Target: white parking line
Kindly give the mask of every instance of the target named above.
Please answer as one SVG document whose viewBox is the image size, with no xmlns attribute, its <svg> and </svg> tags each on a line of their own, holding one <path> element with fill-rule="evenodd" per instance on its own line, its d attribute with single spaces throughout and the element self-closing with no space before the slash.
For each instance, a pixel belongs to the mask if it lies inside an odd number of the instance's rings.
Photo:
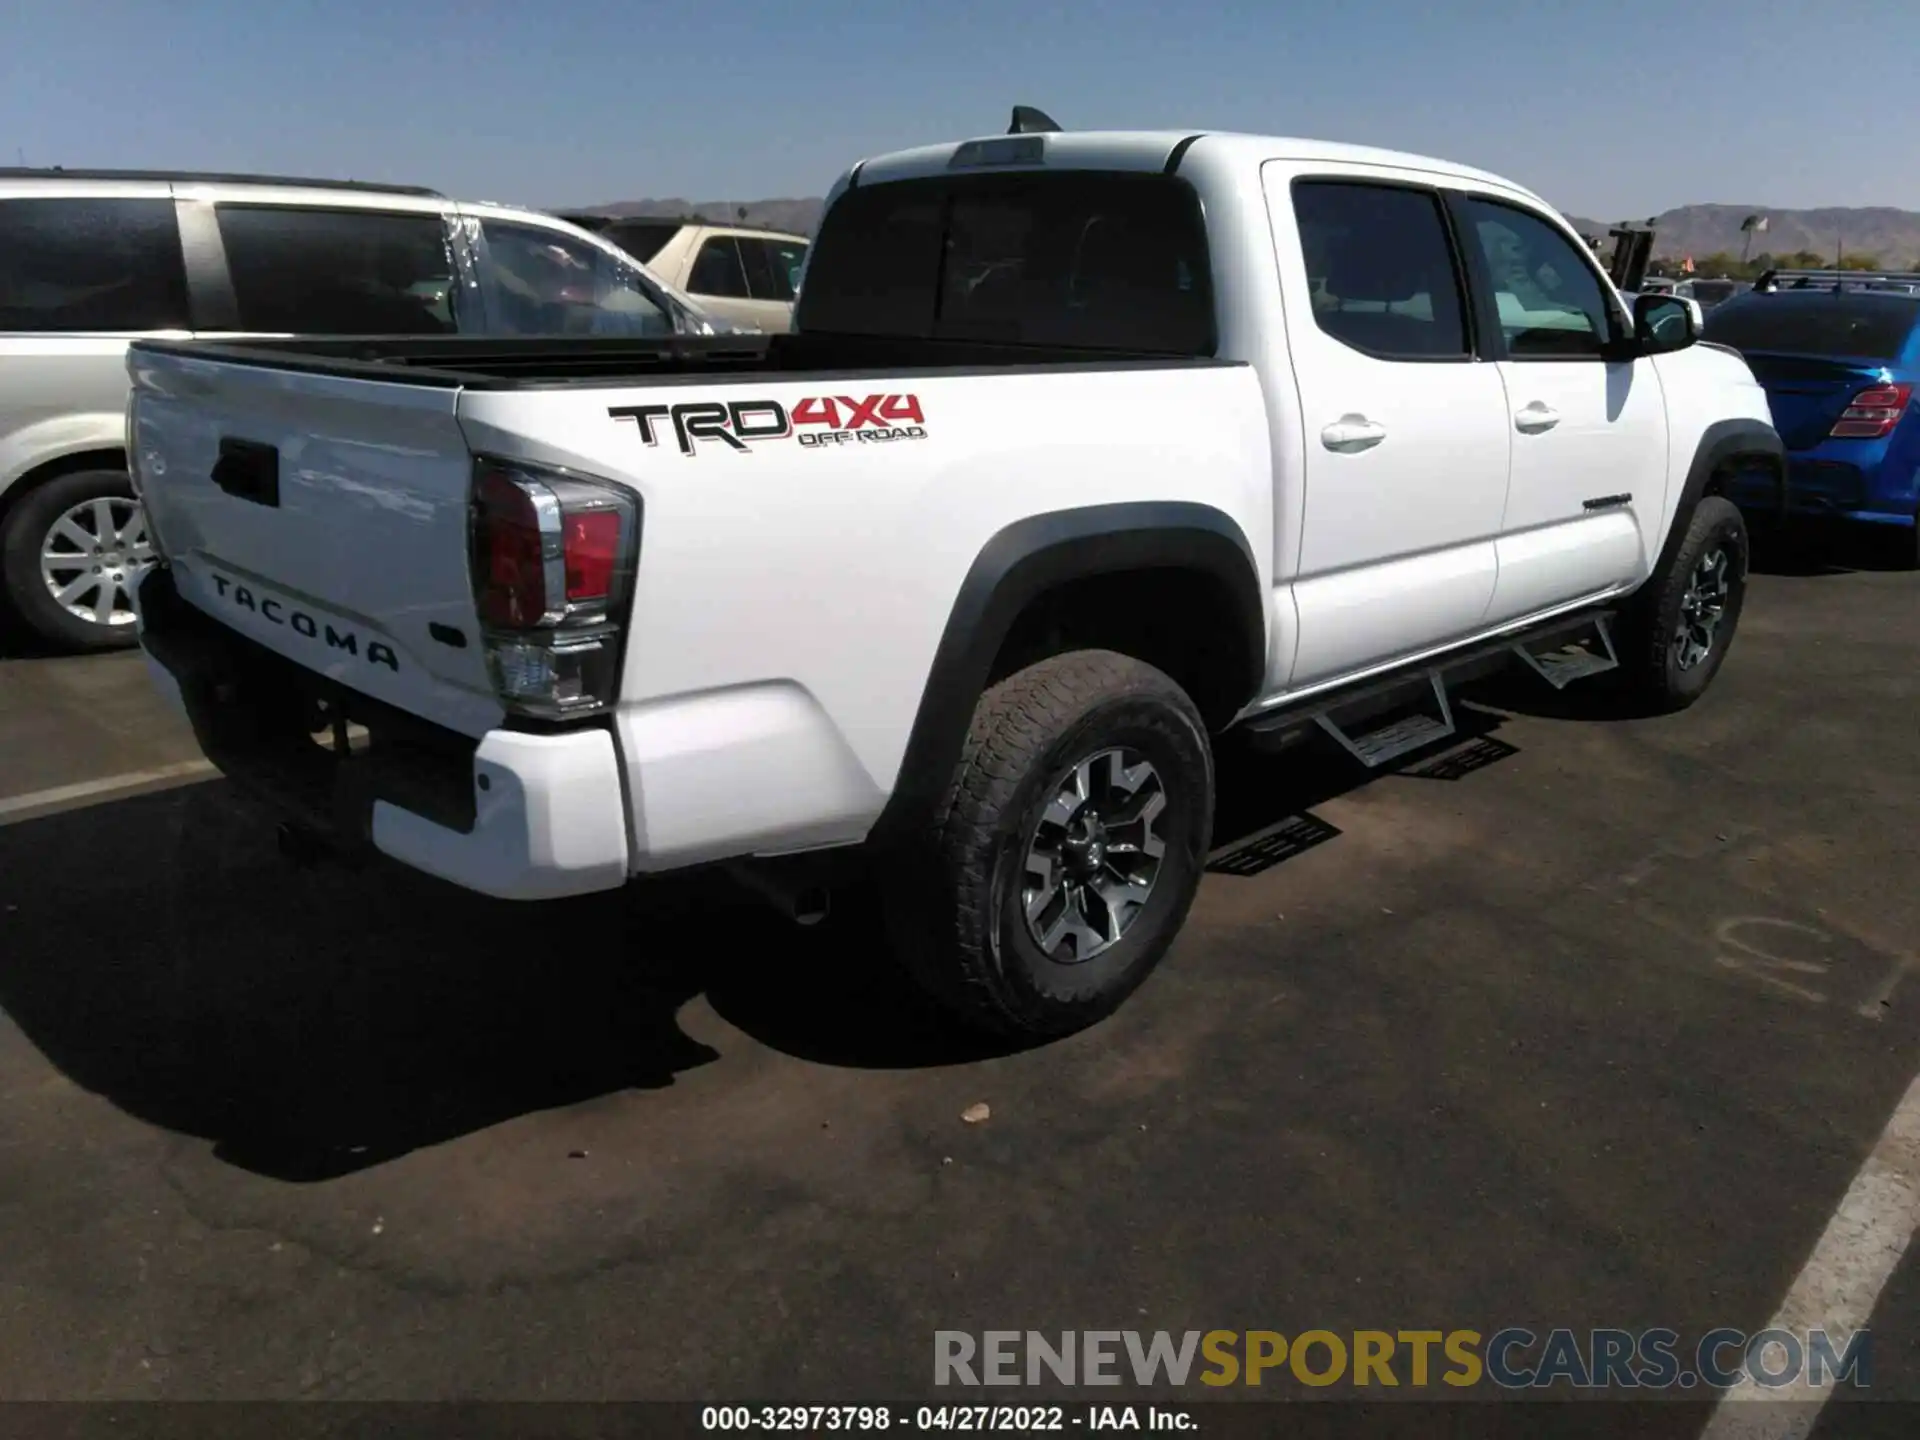
<svg viewBox="0 0 1920 1440">
<path fill-rule="evenodd" d="M 142 790 L 166 788 L 215 774 L 215 767 L 204 758 L 67 785 L 0 799 L 0 825 L 58 812 L 81 804 Z"/>
<path fill-rule="evenodd" d="M 1798 1332 L 1824 1328 L 1839 1345 L 1846 1334 L 1867 1325 L 1881 1292 L 1920 1226 L 1920 1078 L 1914 1079 L 1768 1326 Z M 1831 1392 L 1831 1380 L 1816 1387 L 1803 1375 L 1794 1383 L 1770 1389 L 1747 1384 L 1724 1393 L 1700 1440 L 1805 1440 Z"/>
</svg>

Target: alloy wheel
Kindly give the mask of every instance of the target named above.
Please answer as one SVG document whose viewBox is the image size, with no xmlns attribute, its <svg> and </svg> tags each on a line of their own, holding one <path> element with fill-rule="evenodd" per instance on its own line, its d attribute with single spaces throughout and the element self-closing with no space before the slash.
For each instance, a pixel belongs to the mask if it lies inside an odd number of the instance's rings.
<svg viewBox="0 0 1920 1440">
<path fill-rule="evenodd" d="M 41 578 L 56 602 L 76 617 L 91 624 L 116 627 L 134 623 L 132 592 L 139 577 L 155 560 L 141 507 L 133 498 L 116 496 L 87 499 L 64 512 L 49 529 L 41 544 Z"/>
<path fill-rule="evenodd" d="M 1152 895 L 1163 864 L 1165 845 L 1155 826 L 1167 805 L 1166 789 L 1156 768 L 1141 754 L 1123 748 L 1106 748 L 1086 757 L 1065 771 L 1027 841 L 1021 897 L 1027 928 L 1035 944 L 1052 959 L 1064 963 L 1082 963 L 1116 944 L 1140 916 Z"/>
</svg>

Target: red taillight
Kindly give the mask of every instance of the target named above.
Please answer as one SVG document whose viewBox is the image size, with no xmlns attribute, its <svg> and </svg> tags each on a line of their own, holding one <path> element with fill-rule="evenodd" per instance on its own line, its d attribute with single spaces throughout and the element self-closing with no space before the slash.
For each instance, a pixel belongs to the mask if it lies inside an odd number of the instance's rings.
<svg viewBox="0 0 1920 1440">
<path fill-rule="evenodd" d="M 629 489 L 524 465 L 477 459 L 472 490 L 472 577 L 489 670 L 502 701 L 515 711 L 547 718 L 562 718 L 599 709 L 612 701 L 638 538 L 639 498 Z"/>
<path fill-rule="evenodd" d="M 533 494 L 510 474 L 496 469 L 479 473 L 474 492 L 474 544 L 478 615 L 484 625 L 518 629 L 539 625 L 548 614 L 545 556 L 539 516 Z"/>
<path fill-rule="evenodd" d="M 1897 425 L 1904 414 L 1911 396 L 1912 385 L 1904 383 L 1869 387 L 1857 393 L 1830 432 L 1830 438 L 1880 439 L 1889 434 Z"/>
<path fill-rule="evenodd" d="M 611 594 L 619 558 L 623 516 L 614 510 L 597 510 L 567 514 L 564 520 L 564 562 L 566 597 L 570 605 L 606 601 Z"/>
</svg>

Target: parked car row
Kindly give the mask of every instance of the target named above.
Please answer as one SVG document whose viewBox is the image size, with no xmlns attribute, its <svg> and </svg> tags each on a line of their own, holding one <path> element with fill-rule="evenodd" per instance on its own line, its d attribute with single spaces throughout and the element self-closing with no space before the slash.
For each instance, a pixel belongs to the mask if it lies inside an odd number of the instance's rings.
<svg viewBox="0 0 1920 1440">
<path fill-rule="evenodd" d="M 14 615 L 46 642 L 72 652 L 133 644 L 132 580 L 152 558 L 150 539 L 126 473 L 126 342 L 140 336 L 208 337 L 534 335 L 705 336 L 752 328 L 713 314 L 603 237 L 546 214 L 508 206 L 457 202 L 422 188 L 246 176 L 0 169 L 0 591 Z"/>
<path fill-rule="evenodd" d="M 788 331 L 809 243 L 806 238 L 786 232 L 667 219 L 612 217 L 570 212 L 561 217 L 604 236 L 669 283 L 689 293 L 708 312 L 771 334 Z"/>
<path fill-rule="evenodd" d="M 1734 494 L 1740 503 L 1779 521 L 1800 517 L 1837 519 L 1882 532 L 1894 540 L 1905 563 L 1920 568 L 1920 423 L 1913 406 L 1915 385 L 1920 383 L 1920 274 L 1908 272 L 1775 271 L 1760 278 L 1753 290 L 1714 309 L 1704 325 L 1704 339 L 1740 353 L 1766 390 L 1773 419 L 1789 454 L 1784 486 L 1774 490 L 1748 480 Z"/>
</svg>

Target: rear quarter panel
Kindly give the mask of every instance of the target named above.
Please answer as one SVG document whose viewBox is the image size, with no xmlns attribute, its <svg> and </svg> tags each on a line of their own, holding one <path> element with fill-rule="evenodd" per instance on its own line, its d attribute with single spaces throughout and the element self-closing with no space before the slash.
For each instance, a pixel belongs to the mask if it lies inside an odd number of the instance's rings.
<svg viewBox="0 0 1920 1440">
<path fill-rule="evenodd" d="M 1258 379 L 1249 366 L 1214 365 L 775 380 L 768 383 L 467 392 L 460 408 L 471 448 L 629 483 L 644 497 L 643 536 L 621 704 L 629 712 L 683 698 L 772 685 L 811 709 L 870 789 L 874 815 L 893 784 L 947 618 L 971 564 L 998 531 L 1034 514 L 1131 501 L 1180 500 L 1216 506 L 1243 530 L 1265 587 L 1271 587 L 1268 445 Z M 802 443 L 814 424 L 737 449 L 700 441 L 685 455 L 664 423 L 648 446 L 634 421 L 610 416 L 610 408 L 650 403 L 777 401 L 790 414 L 811 398 L 854 404 L 880 393 L 912 396 L 923 415 L 922 436 L 882 442 Z"/>
<path fill-rule="evenodd" d="M 127 336 L 0 334 L 0 496 L 37 467 L 74 453 L 123 450 L 129 381 L 126 366 Z M 187 338 L 183 332 L 159 338 Z"/>
</svg>

